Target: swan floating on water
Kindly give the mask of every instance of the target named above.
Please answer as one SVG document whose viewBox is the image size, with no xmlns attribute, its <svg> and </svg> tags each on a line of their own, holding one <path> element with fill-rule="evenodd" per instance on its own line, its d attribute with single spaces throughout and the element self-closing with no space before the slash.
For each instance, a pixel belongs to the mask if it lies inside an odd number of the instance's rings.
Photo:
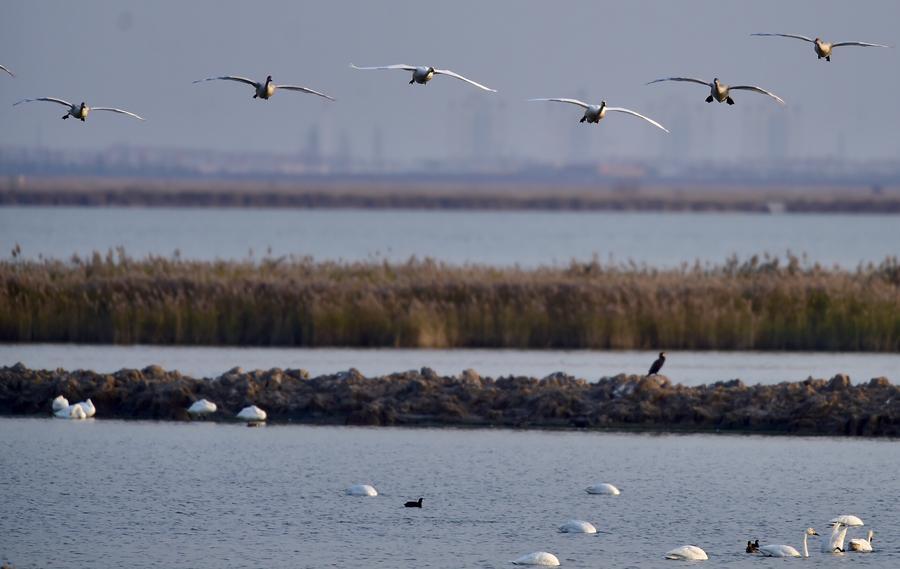
<svg viewBox="0 0 900 569">
<path fill-rule="evenodd" d="M 81 407 L 84 412 L 86 417 L 89 418 L 94 416 L 96 412 L 96 409 L 90 398 L 85 401 L 75 404 Z"/>
<path fill-rule="evenodd" d="M 528 101 L 547 101 L 567 103 L 576 105 L 585 109 L 584 114 L 579 122 L 585 122 L 597 124 L 606 116 L 607 111 L 626 113 L 640 118 L 668 133 L 669 131 L 658 122 L 634 111 L 624 108 L 607 106 L 606 101 L 601 101 L 601 105 L 594 105 L 586 103 L 576 99 L 566 98 L 535 98 Z"/>
<path fill-rule="evenodd" d="M 249 421 L 265 421 L 267 417 L 267 413 L 263 410 L 255 405 L 251 405 L 242 409 L 237 415 L 238 419 Z"/>
<path fill-rule="evenodd" d="M 1 64 L 0 65 L 0 69 L 8 74 L 12 77 L 15 77 L 14 73 L 8 69 L 8 68 Z"/>
<path fill-rule="evenodd" d="M 383 66 L 363 67 L 359 67 L 351 63 L 351 68 L 359 70 L 403 70 L 412 72 L 412 77 L 409 84 L 417 83 L 422 85 L 426 84 L 433 79 L 435 75 L 445 75 L 453 77 L 468 83 L 483 90 L 491 92 L 497 91 L 467 78 L 450 70 L 431 67 L 406 65 L 407 64 L 398 64 Z"/>
<path fill-rule="evenodd" d="M 828 540 L 822 542 L 821 548 L 824 553 L 844 553 L 844 543 L 849 526 L 837 522 L 832 524 L 832 531 Z"/>
<path fill-rule="evenodd" d="M 59 410 L 54 413 L 55 417 L 65 419 L 86 419 L 87 415 L 81 404 L 73 404 Z"/>
<path fill-rule="evenodd" d="M 849 551 L 862 552 L 872 552 L 872 548 L 871 543 L 874 538 L 874 531 L 870 530 L 868 531 L 867 539 L 859 538 L 854 538 L 849 541 Z"/>
<path fill-rule="evenodd" d="M 560 562 L 556 556 L 548 552 L 538 551 L 520 557 L 510 562 L 516 565 L 529 565 L 552 566 L 559 566 Z"/>
<path fill-rule="evenodd" d="M 595 526 L 586 521 L 571 519 L 559 526 L 559 531 L 563 533 L 575 533 L 596 534 L 597 530 Z"/>
<path fill-rule="evenodd" d="M 742 85 L 730 86 L 722 83 L 716 78 L 710 83 L 700 79 L 681 77 L 671 77 L 667 78 L 663 78 L 652 81 L 646 84 L 652 84 L 667 81 L 692 82 L 707 86 L 710 90 L 710 95 L 706 98 L 706 102 L 711 103 L 714 99 L 720 103 L 725 102 L 729 105 L 733 105 L 734 101 L 730 96 L 730 90 L 749 90 L 769 96 L 782 105 L 786 105 L 785 101 L 775 94 L 760 87 L 751 85 Z"/>
<path fill-rule="evenodd" d="M 708 560 L 708 556 L 702 548 L 692 545 L 685 545 L 671 550 L 665 554 L 665 559 L 674 560 Z"/>
<path fill-rule="evenodd" d="M 229 80 L 244 83 L 254 88 L 254 99 L 258 98 L 263 100 L 267 100 L 273 96 L 278 89 L 302 92 L 319 96 L 335 102 L 334 98 L 321 92 L 306 87 L 291 85 L 276 85 L 272 80 L 272 76 L 268 75 L 265 82 L 259 83 L 243 77 L 237 76 L 226 76 L 212 77 L 193 81 L 194 84 L 202 82 L 218 80 Z"/>
<path fill-rule="evenodd" d="M 817 37 L 813 39 L 799 34 L 767 33 L 752 33 L 751 36 L 776 36 L 797 39 L 812 43 L 814 44 L 814 50 L 819 60 L 825 58 L 829 63 L 833 48 L 845 46 L 872 47 L 890 48 L 891 46 L 882 44 L 854 41 L 849 41 L 829 43 L 824 41 Z"/>
<path fill-rule="evenodd" d="M 366 484 L 358 484 L 350 487 L 346 490 L 346 494 L 352 496 L 370 497 L 374 497 L 378 495 L 377 490 L 373 486 Z"/>
<path fill-rule="evenodd" d="M 758 550 L 763 556 L 774 557 L 801 557 L 801 554 L 792 546 L 783 544 L 775 545 L 760 545 Z M 818 536 L 819 534 L 812 528 L 807 528 L 804 533 L 802 542 L 803 544 L 803 552 L 802 557 L 809 557 L 807 541 L 809 535 Z"/>
<path fill-rule="evenodd" d="M 63 396 L 59 394 L 52 402 L 52 409 L 54 413 L 63 409 L 68 408 L 69 404 L 68 400 Z"/>
<path fill-rule="evenodd" d="M 205 415 L 215 413 L 217 409 L 217 405 L 216 404 L 205 399 L 197 400 L 186 410 L 193 415 Z"/>
<path fill-rule="evenodd" d="M 619 495 L 620 491 L 617 487 L 611 484 L 607 483 L 600 483 L 588 487 L 584 490 L 589 494 L 614 495 Z"/>
<path fill-rule="evenodd" d="M 122 109 L 109 107 L 89 107 L 83 102 L 79 105 L 72 104 L 64 100 L 52 97 L 40 97 L 42 98 L 24 99 L 12 104 L 15 106 L 23 103 L 40 101 L 53 102 L 70 108 L 67 113 L 60 118 L 65 119 L 72 117 L 83 122 L 87 119 L 88 115 L 91 111 L 108 111 L 127 115 L 142 121 L 146 120 L 145 119 L 131 112 Z"/>
</svg>

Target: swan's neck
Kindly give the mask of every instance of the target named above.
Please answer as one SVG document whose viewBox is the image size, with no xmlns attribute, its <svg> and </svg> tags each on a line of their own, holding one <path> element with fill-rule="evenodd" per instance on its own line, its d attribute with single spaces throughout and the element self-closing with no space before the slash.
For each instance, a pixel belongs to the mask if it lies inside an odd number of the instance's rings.
<svg viewBox="0 0 900 569">
<path fill-rule="evenodd" d="M 808 558 L 809 556 L 807 541 L 808 538 L 808 534 L 804 532 L 803 541 L 803 557 Z"/>
</svg>

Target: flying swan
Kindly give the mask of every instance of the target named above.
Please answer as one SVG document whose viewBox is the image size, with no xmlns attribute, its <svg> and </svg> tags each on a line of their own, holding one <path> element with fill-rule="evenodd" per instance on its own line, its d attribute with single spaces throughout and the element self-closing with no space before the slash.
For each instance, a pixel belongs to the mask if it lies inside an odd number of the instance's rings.
<svg viewBox="0 0 900 569">
<path fill-rule="evenodd" d="M 14 73 L 8 69 L 8 68 L 1 64 L 0 65 L 0 69 L 8 74 L 12 77 L 15 77 Z"/>
<path fill-rule="evenodd" d="M 524 555 L 510 562 L 516 565 L 528 565 L 551 566 L 559 566 L 560 563 L 557 557 L 552 553 L 541 551 L 530 553 L 531 554 Z"/>
<path fill-rule="evenodd" d="M 535 98 L 528 101 L 547 101 L 567 103 L 576 105 L 585 109 L 584 115 L 579 122 L 583 123 L 586 122 L 596 124 L 606 116 L 607 111 L 620 112 L 632 115 L 640 118 L 668 133 L 669 131 L 659 123 L 649 118 L 634 111 L 624 108 L 607 106 L 606 101 L 601 101 L 601 105 L 592 105 L 576 99 L 566 98 Z"/>
<path fill-rule="evenodd" d="M 442 69 L 437 69 L 433 67 L 417 66 L 398 64 L 385 66 L 365 67 L 359 67 L 351 63 L 350 65 L 353 69 L 362 70 L 385 70 L 398 69 L 412 72 L 412 77 L 408 84 L 418 83 L 424 85 L 433 79 L 435 75 L 447 75 L 459 79 L 483 90 L 493 92 L 497 90 L 485 86 L 460 75 L 450 70 Z"/>
<path fill-rule="evenodd" d="M 28 102 L 42 101 L 58 103 L 69 108 L 68 112 L 60 118 L 65 120 L 71 116 L 84 122 L 91 111 L 109 111 L 127 115 L 142 121 L 145 119 L 131 112 L 116 108 L 108 107 L 89 107 L 83 102 L 79 105 L 74 105 L 64 100 L 52 97 L 43 97 L 32 99 L 26 99 L 16 102 L 13 106 Z"/>
<path fill-rule="evenodd" d="M 665 554 L 665 559 L 674 560 L 708 560 L 708 556 L 702 548 L 692 545 L 685 545 L 671 550 Z"/>
<path fill-rule="evenodd" d="M 251 86 L 255 89 L 253 99 L 259 98 L 266 101 L 273 96 L 277 89 L 302 92 L 316 95 L 335 102 L 334 98 L 321 92 L 306 87 L 290 85 L 276 85 L 272 80 L 272 76 L 268 75 L 265 82 L 259 83 L 243 77 L 237 76 L 226 76 L 212 77 L 193 81 L 194 84 L 202 82 L 218 80 L 227 80 L 240 82 Z"/>
<path fill-rule="evenodd" d="M 806 36 L 794 34 L 768 33 L 754 33 L 750 36 L 776 36 L 797 39 L 812 43 L 814 44 L 814 50 L 819 60 L 825 58 L 829 63 L 833 48 L 844 46 L 873 47 L 890 48 L 891 46 L 881 44 L 864 42 L 850 41 L 830 43 L 824 41 L 817 37 L 813 39 Z"/>
<path fill-rule="evenodd" d="M 752 91 L 766 95 L 772 98 L 782 105 L 786 105 L 785 101 L 773 93 L 757 86 L 749 85 L 743 85 L 729 86 L 720 82 L 716 77 L 711 84 L 707 82 L 699 79 L 682 77 L 671 77 L 667 78 L 663 78 L 652 81 L 646 84 L 652 84 L 665 81 L 676 81 L 697 83 L 706 86 L 710 88 L 710 94 L 706 99 L 707 104 L 715 100 L 720 103 L 725 102 L 730 105 L 735 104 L 730 95 L 730 90 L 747 90 Z"/>
<path fill-rule="evenodd" d="M 759 553 L 764 556 L 773 557 L 801 557 L 801 554 L 791 545 L 763 545 L 759 547 Z M 803 538 L 803 552 L 802 557 L 809 557 L 807 541 L 808 536 L 818 536 L 819 534 L 812 528 L 807 528 L 804 533 Z"/>
</svg>

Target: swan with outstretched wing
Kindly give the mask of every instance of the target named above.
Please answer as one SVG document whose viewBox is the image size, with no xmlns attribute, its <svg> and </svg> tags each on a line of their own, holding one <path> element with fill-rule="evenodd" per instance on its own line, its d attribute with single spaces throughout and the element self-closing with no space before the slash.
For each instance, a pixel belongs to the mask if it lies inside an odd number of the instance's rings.
<svg viewBox="0 0 900 569">
<path fill-rule="evenodd" d="M 360 67 L 350 63 L 351 68 L 359 70 L 403 70 L 412 72 L 412 77 L 408 84 L 418 84 L 425 85 L 437 75 L 446 75 L 463 81 L 483 90 L 491 92 L 496 92 L 496 90 L 476 82 L 448 69 L 440 69 L 428 66 L 415 66 L 404 64 L 398 64 L 383 66 Z"/>
</svg>

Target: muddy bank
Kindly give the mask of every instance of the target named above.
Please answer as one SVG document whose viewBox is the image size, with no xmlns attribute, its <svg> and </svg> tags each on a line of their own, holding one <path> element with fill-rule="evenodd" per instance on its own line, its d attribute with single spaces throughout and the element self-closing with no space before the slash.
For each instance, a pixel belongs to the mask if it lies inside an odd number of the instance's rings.
<svg viewBox="0 0 900 569">
<path fill-rule="evenodd" d="M 73 402 L 91 398 L 100 418 L 190 420 L 186 410 L 192 402 L 203 397 L 219 405 L 212 420 L 231 420 L 240 408 L 254 403 L 266 411 L 271 422 L 294 422 L 315 424 L 499 426 L 523 428 L 558 428 L 676 430 L 705 430 L 861 436 L 900 436 L 900 388 L 881 377 L 854 386 L 847 375 L 774 385 L 748 386 L 737 380 L 693 387 L 672 384 L 666 377 L 621 376 L 602 378 L 595 384 L 560 373 L 542 379 L 523 377 L 482 378 L 473 369 L 456 376 L 439 376 L 429 368 L 369 378 L 355 370 L 312 378 L 304 369 L 243 372 L 238 367 L 214 379 L 196 379 L 156 366 L 101 375 L 92 371 L 33 370 L 21 364 L 0 368 L 0 415 L 50 415 L 51 400 L 60 393 Z"/>
</svg>

